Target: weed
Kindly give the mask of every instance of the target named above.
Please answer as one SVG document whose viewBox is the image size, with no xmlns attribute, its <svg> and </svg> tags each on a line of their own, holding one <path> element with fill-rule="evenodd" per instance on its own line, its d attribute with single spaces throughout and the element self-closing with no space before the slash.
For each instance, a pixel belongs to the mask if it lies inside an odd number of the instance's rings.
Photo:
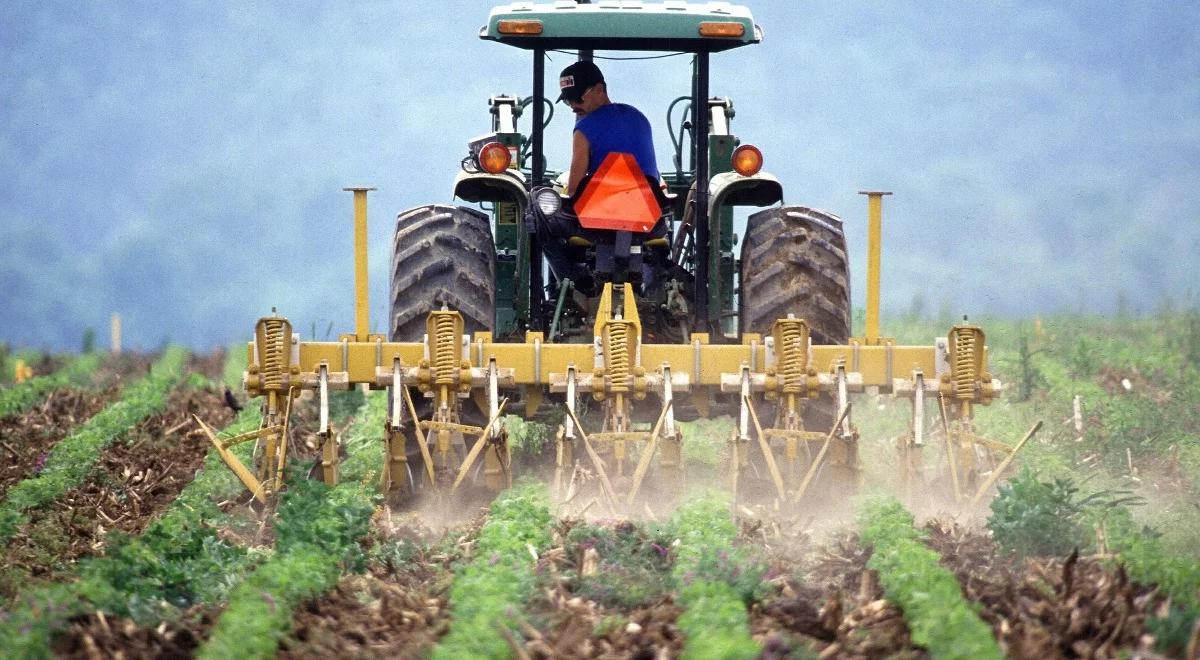
<svg viewBox="0 0 1200 660">
<path fill-rule="evenodd" d="M 1064 556 L 1076 548 L 1088 548 L 1092 546 L 1091 532 L 1094 524 L 1103 523 L 1112 511 L 1121 507 L 1144 504 L 1143 499 L 1123 490 L 1104 490 L 1080 497 L 1080 489 L 1072 480 L 1064 478 L 1042 480 L 1031 470 L 1025 468 L 1014 478 L 999 487 L 999 494 L 991 503 L 992 513 L 987 523 L 997 543 L 1003 548 L 1022 556 Z"/>
<path fill-rule="evenodd" d="M 649 536 L 644 528 L 627 522 L 611 527 L 583 524 L 573 527 L 567 535 L 566 546 L 575 552 L 580 560 L 589 549 L 594 549 L 600 559 L 595 575 L 577 577 L 575 593 L 604 606 L 630 608 L 649 604 L 668 591 L 667 570 L 670 564 L 667 548 L 670 540 Z"/>
</svg>

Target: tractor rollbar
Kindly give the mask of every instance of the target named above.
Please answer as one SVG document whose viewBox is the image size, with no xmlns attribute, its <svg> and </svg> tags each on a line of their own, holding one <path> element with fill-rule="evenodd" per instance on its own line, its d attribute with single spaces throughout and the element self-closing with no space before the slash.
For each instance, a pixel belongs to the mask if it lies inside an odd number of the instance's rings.
<svg viewBox="0 0 1200 660">
<path fill-rule="evenodd" d="M 533 142 L 532 155 L 533 163 L 531 169 L 531 189 L 535 189 L 543 185 L 545 176 L 544 141 L 544 105 L 543 100 L 545 96 L 545 49 L 534 49 L 533 94 L 534 99 L 532 137 Z M 544 293 L 542 248 L 537 231 L 529 231 L 530 254 L 529 259 L 530 274 L 529 281 L 530 330 L 539 331 L 543 329 L 543 297 Z"/>
<path fill-rule="evenodd" d="M 698 320 L 704 331 L 709 331 L 712 325 L 709 308 L 709 277 L 711 261 L 708 200 L 709 180 L 709 164 L 708 160 L 709 142 L 709 123 L 707 99 L 709 95 L 709 53 L 699 51 L 696 55 L 693 87 L 692 118 L 695 150 L 694 161 L 696 167 L 695 178 L 695 224 L 696 238 L 694 246 L 695 264 L 695 305 Z"/>
</svg>

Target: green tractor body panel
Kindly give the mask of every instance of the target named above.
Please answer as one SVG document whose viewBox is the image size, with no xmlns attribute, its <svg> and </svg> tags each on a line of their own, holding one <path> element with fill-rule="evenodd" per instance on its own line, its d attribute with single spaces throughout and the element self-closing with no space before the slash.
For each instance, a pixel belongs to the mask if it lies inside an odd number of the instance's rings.
<svg viewBox="0 0 1200 660">
<path fill-rule="evenodd" d="M 762 40 L 761 30 L 756 26 L 748 8 L 725 2 L 687 2 L 680 0 L 661 2 L 643 2 L 639 0 L 598 0 L 593 5 L 560 0 L 552 3 L 516 2 L 493 9 L 479 37 L 526 49 L 584 49 L 695 52 L 716 52 L 756 43 Z M 743 27 L 741 36 L 705 37 L 699 33 L 702 23 L 737 23 Z M 540 21 L 541 34 L 501 34 L 500 21 Z"/>
</svg>

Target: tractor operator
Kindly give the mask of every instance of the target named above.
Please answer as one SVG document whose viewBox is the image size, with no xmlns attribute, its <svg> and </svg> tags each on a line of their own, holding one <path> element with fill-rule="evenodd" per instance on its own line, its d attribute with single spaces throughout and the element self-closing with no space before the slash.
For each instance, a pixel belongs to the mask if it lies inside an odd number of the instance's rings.
<svg viewBox="0 0 1200 660">
<path fill-rule="evenodd" d="M 543 254 L 547 258 L 556 277 L 571 279 L 576 289 L 588 295 L 596 293 L 598 284 L 592 272 L 577 260 L 567 242 L 574 237 L 584 237 L 598 244 L 596 271 L 609 274 L 619 262 L 628 268 L 631 242 L 628 232 L 598 232 L 582 229 L 572 206 L 588 177 L 594 174 L 610 153 L 630 153 L 644 174 L 654 180 L 661 179 L 655 157 L 650 123 L 642 113 L 631 105 L 612 102 L 608 97 L 606 84 L 600 69 L 590 61 L 578 61 L 565 68 L 560 75 L 560 100 L 566 103 L 577 117 L 573 135 L 572 157 L 565 192 L 570 199 L 556 214 L 544 215 L 532 204 L 529 221 L 541 238 Z M 647 265 L 643 266 L 639 255 L 634 268 L 642 272 L 642 282 L 650 282 L 654 275 Z M 649 234 L 655 237 L 665 236 L 666 224 L 660 221 Z M 613 238 L 602 236 L 611 233 Z"/>
<path fill-rule="evenodd" d="M 573 197 L 585 175 L 594 173 L 610 152 L 632 153 L 644 175 L 656 179 L 660 178 L 653 146 L 651 125 L 645 116 L 633 106 L 613 102 L 608 98 L 606 82 L 600 69 L 591 61 L 578 61 L 565 68 L 560 75 L 560 100 L 568 105 L 577 117 L 573 133 L 572 156 L 567 185 L 567 194 Z"/>
</svg>

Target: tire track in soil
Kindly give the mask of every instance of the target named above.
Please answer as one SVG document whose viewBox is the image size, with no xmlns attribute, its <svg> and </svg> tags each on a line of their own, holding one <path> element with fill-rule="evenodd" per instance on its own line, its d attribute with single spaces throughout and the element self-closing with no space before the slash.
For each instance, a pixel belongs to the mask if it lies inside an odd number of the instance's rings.
<svg viewBox="0 0 1200 660">
<path fill-rule="evenodd" d="M 136 535 L 155 517 L 167 508 L 203 464 L 209 444 L 190 417 L 193 413 L 210 423 L 225 426 L 233 420 L 233 412 L 225 405 L 222 393 L 206 389 L 194 390 L 184 386 L 172 390 L 165 412 L 145 420 L 130 431 L 127 439 L 108 448 L 85 483 L 47 506 L 29 512 L 29 521 L 4 549 L 5 580 L 0 585 L 0 596 L 9 600 L 22 585 L 20 576 L 57 580 L 69 572 L 80 558 L 103 553 L 107 534 L 113 531 Z"/>
<path fill-rule="evenodd" d="M 21 414 L 0 418 L 0 450 L 8 458 L 0 468 L 0 500 L 4 497 L 11 485 L 36 474 L 54 446 L 81 424 L 102 410 L 120 394 L 122 384 L 131 377 L 135 378 L 146 372 L 153 360 L 146 356 L 132 355 L 107 360 L 93 376 L 93 381 L 101 386 L 94 389 L 73 387 L 52 391 L 41 404 Z"/>
<path fill-rule="evenodd" d="M 926 525 L 930 546 L 942 556 L 942 565 L 956 574 L 965 597 L 980 606 L 980 617 L 989 623 L 1007 656 L 1053 660 L 1059 658 L 1116 658 L 1122 653 L 1145 652 L 1152 656 L 1153 644 L 1145 625 L 1167 599 L 1155 590 L 1132 582 L 1119 565 L 1115 569 L 1097 557 L 1078 557 L 1019 560 L 1005 556 L 982 531 L 970 530 L 954 523 L 933 521 Z"/>
<path fill-rule="evenodd" d="M 778 659 L 789 657 L 798 648 L 808 647 L 824 658 L 927 658 L 927 651 L 913 645 L 907 623 L 898 607 L 886 600 L 874 571 L 865 568 L 871 552 L 860 544 L 857 533 L 844 531 L 820 548 L 812 548 L 807 538 L 799 538 L 770 558 L 768 576 L 774 575 L 780 591 L 749 608 L 752 635 L 763 643 L 763 658 Z M 804 575 L 803 582 L 791 576 Z"/>
</svg>

